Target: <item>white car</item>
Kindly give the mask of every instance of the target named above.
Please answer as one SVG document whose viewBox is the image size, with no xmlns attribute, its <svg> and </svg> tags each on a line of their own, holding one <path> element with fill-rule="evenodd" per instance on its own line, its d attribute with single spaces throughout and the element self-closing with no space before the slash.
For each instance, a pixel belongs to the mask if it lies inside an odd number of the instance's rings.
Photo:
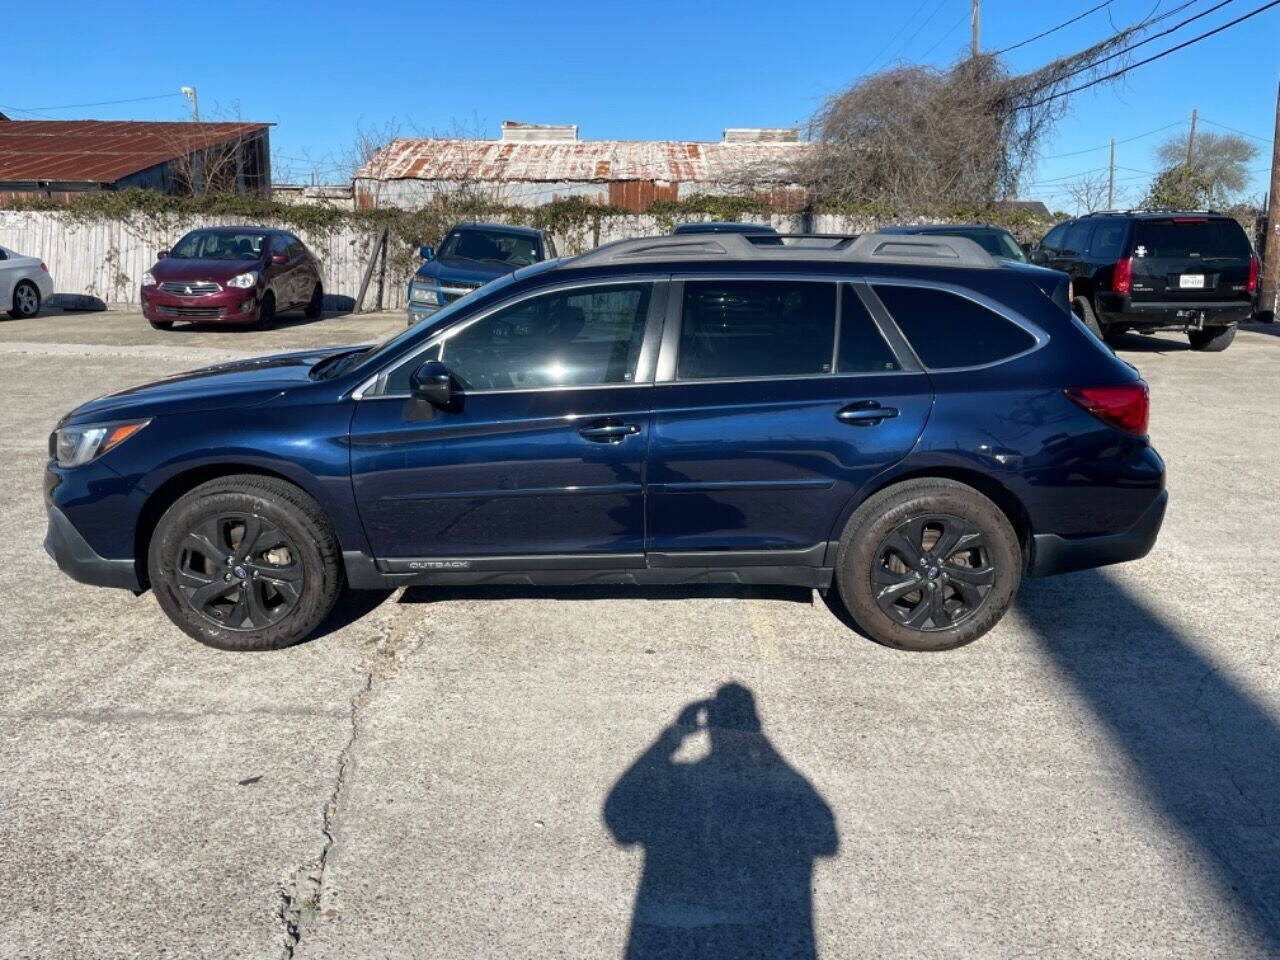
<svg viewBox="0 0 1280 960">
<path fill-rule="evenodd" d="M 11 317 L 26 318 L 37 316 L 41 306 L 53 293 L 53 282 L 45 264 L 37 258 L 24 256 L 10 249 L 0 246 L 0 310 L 7 309 Z"/>
</svg>

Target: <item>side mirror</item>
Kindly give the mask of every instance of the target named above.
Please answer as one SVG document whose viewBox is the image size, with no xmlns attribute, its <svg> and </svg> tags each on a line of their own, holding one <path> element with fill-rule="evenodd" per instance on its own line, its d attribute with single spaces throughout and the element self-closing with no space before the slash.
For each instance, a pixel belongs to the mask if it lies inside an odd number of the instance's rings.
<svg viewBox="0 0 1280 960">
<path fill-rule="evenodd" d="M 1029 261 L 1034 264 L 1044 264 L 1047 260 L 1047 256 L 1041 247 L 1031 247 L 1027 252 Z"/>
<path fill-rule="evenodd" d="M 273 253 L 270 258 L 271 263 L 276 264 L 284 264 L 288 262 L 288 255 L 281 253 Z"/>
<path fill-rule="evenodd" d="M 1020 248 L 1029 258 L 1036 246 L 1029 242 L 1020 244 Z"/>
<path fill-rule="evenodd" d="M 453 378 L 447 366 L 439 360 L 430 360 L 422 364 L 412 375 L 410 385 L 412 394 L 415 398 L 427 401 L 435 406 L 447 406 L 456 394 Z"/>
<path fill-rule="evenodd" d="M 165 259 L 169 255 L 169 251 L 166 249 L 158 252 L 157 256 L 157 260 Z"/>
<path fill-rule="evenodd" d="M 419 249 L 419 255 L 424 261 L 428 261 L 434 259 L 434 250 L 432 246 L 428 245 L 422 245 Z"/>
</svg>

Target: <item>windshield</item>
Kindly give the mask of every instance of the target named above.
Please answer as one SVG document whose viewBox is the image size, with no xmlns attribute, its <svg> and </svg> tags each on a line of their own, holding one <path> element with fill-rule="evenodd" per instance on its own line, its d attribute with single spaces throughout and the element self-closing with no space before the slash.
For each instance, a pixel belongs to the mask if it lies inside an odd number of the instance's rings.
<svg viewBox="0 0 1280 960">
<path fill-rule="evenodd" d="M 516 267 L 529 265 L 539 261 L 536 237 L 495 230 L 467 228 L 451 231 L 442 242 L 438 256 L 442 258 L 463 258 L 477 261 L 511 265 Z"/>
<path fill-rule="evenodd" d="M 1250 258 L 1252 251 L 1244 231 L 1235 220 L 1215 220 L 1196 218 L 1175 218 L 1167 221 L 1137 221 L 1134 252 L 1138 257 L 1167 258 Z"/>
<path fill-rule="evenodd" d="M 234 261 L 245 260 L 256 260 L 261 257 L 266 238 L 264 234 L 249 232 L 195 231 L 184 236 L 170 252 L 168 257 L 176 259 L 200 259 Z"/>
</svg>

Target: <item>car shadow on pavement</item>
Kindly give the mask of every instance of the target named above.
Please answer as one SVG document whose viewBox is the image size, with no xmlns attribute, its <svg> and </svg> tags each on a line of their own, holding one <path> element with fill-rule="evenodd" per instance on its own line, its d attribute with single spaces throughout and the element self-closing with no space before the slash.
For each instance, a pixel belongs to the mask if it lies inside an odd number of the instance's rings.
<svg viewBox="0 0 1280 960">
<path fill-rule="evenodd" d="M 308 638 L 307 642 L 312 642 L 331 633 L 335 632 L 361 619 L 369 614 L 393 595 L 393 590 L 352 590 L 348 589 L 341 593 L 332 611 Z"/>
<path fill-rule="evenodd" d="M 615 782 L 601 811 L 604 822 L 619 847 L 643 846 L 644 861 L 625 952 L 626 960 L 747 960 L 813 960 L 817 956 L 811 895 L 814 859 L 835 855 L 839 844 L 834 813 L 816 789 L 778 754 L 763 731 L 751 691 L 735 682 L 722 685 L 711 699 L 689 703 Z M 690 739 L 702 739 L 705 751 L 701 757 L 683 757 Z"/>
<path fill-rule="evenodd" d="M 1161 823 L 1176 828 L 1198 853 L 1201 865 L 1217 882 L 1224 902 L 1233 903 L 1258 939 L 1265 956 L 1280 956 L 1280 727 L 1264 706 L 1222 671 L 1157 610 L 1120 585 L 1106 571 L 1094 571 L 1024 582 L 1017 605 L 1041 647 L 1085 702 L 1137 776 Z"/>
<path fill-rule="evenodd" d="M 1239 325 L 1241 330 L 1268 336 L 1276 337 L 1280 337 L 1280 323 L 1271 322 L 1273 323 L 1250 322 Z"/>
<path fill-rule="evenodd" d="M 1148 334 L 1126 333 L 1116 336 L 1110 346 L 1116 351 L 1143 353 L 1159 353 L 1188 351 L 1192 349 L 1189 341 L 1184 333 Z"/>
</svg>

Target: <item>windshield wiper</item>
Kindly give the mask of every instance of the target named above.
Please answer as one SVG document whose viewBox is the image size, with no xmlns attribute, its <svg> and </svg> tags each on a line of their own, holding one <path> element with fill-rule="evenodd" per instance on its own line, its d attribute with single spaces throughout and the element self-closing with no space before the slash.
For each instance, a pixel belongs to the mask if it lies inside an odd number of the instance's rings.
<svg viewBox="0 0 1280 960">
<path fill-rule="evenodd" d="M 311 368 L 310 375 L 312 379 L 330 379 L 339 375 L 351 366 L 358 359 L 368 353 L 372 348 L 363 347 L 332 355 L 320 361 Z"/>
</svg>

